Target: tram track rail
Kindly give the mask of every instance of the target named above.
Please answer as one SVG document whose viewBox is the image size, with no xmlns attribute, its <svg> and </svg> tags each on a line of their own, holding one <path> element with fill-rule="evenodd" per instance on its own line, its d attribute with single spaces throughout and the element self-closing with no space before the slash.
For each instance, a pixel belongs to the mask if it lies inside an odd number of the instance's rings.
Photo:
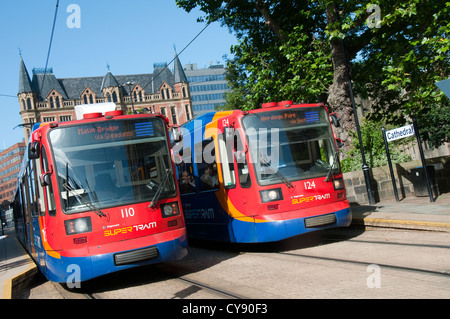
<svg viewBox="0 0 450 319">
<path fill-rule="evenodd" d="M 198 287 L 198 289 L 204 289 L 218 296 L 225 297 L 223 298 L 230 299 L 251 299 L 248 297 L 246 297 L 239 294 L 233 293 L 235 292 L 230 292 L 222 288 L 212 286 L 212 285 L 200 282 L 197 280 L 190 279 L 185 277 L 176 278 L 176 280 L 183 281 L 181 282 L 192 284 L 191 288 L 192 287 Z M 177 298 L 172 298 L 175 299 Z"/>
<path fill-rule="evenodd" d="M 405 271 L 418 273 L 422 273 L 439 276 L 443 276 L 449 279 L 450 275 L 450 272 L 446 271 L 436 271 L 432 270 L 415 268 L 403 266 L 394 265 L 386 264 L 381 264 L 378 262 L 364 261 L 360 261 L 345 259 L 332 258 L 328 257 L 316 256 L 288 253 L 276 253 L 282 255 L 298 257 L 319 260 L 335 262 L 358 265 L 363 265 L 367 266 L 368 265 L 375 264 L 383 268 L 395 270 Z"/>
<path fill-rule="evenodd" d="M 163 276 L 182 283 L 188 286 L 175 294 L 170 299 L 184 299 L 201 290 L 213 296 L 222 299 L 249 299 L 251 298 L 231 291 L 219 286 L 192 278 L 188 275 L 180 275 L 177 271 L 165 269 L 158 267 L 158 270 Z M 91 289 L 83 284 L 82 283 L 80 288 L 67 288 L 67 284 L 52 282 L 48 282 L 57 293 L 60 299 L 76 299 L 87 300 L 104 299 L 104 295 L 100 292 L 91 291 Z"/>
<path fill-rule="evenodd" d="M 266 298 L 272 299 L 285 298 L 309 298 L 310 294 L 304 294 L 302 289 L 312 290 L 319 297 L 333 296 L 332 291 L 342 291 L 340 280 L 347 282 L 347 296 L 353 296 L 354 287 L 366 296 L 377 297 L 381 293 L 391 296 L 417 296 L 405 288 L 426 285 L 436 290 L 427 290 L 428 296 L 441 296 L 450 278 L 450 268 L 446 268 L 450 247 L 444 234 L 422 238 L 415 235 L 396 231 L 380 236 L 375 233 L 359 237 L 359 233 L 324 233 L 300 239 L 296 238 L 284 243 L 273 243 L 266 245 L 218 245 L 210 243 L 192 245 L 190 257 L 182 262 L 171 262 L 141 268 L 107 277 L 88 283 L 81 283 L 81 288 L 67 289 L 64 285 L 52 283 L 59 292 L 60 299 L 112 299 L 117 298 L 210 299 L 238 300 Z M 371 273 L 369 269 L 370 264 L 379 266 L 385 290 L 362 290 L 366 285 L 366 280 Z M 329 290 L 322 288 L 329 285 Z M 320 284 L 314 285 L 317 280 Z"/>
<path fill-rule="evenodd" d="M 448 278 L 450 277 L 450 270 L 438 271 L 429 269 L 417 268 L 401 265 L 396 265 L 385 263 L 381 263 L 378 261 L 354 260 L 341 258 L 318 256 L 282 251 L 284 252 L 272 252 L 280 255 L 319 260 L 333 262 L 366 266 L 368 265 L 375 264 L 383 268 L 388 269 L 418 273 L 426 274 Z M 320 238 L 325 244 L 336 243 L 342 241 L 358 244 L 364 244 L 387 245 L 394 246 L 392 245 L 407 247 L 433 248 L 443 250 L 450 252 L 450 245 L 445 245 L 429 244 L 386 241 L 365 240 L 361 240 L 350 238 L 347 236 L 341 236 L 337 234 L 333 234 L 332 236 L 325 236 Z"/>
</svg>

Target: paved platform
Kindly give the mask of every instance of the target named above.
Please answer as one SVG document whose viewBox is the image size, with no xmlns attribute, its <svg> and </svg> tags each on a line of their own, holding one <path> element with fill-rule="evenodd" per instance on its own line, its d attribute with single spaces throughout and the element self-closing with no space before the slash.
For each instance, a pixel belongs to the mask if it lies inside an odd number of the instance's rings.
<svg viewBox="0 0 450 319">
<path fill-rule="evenodd" d="M 439 196 L 434 202 L 430 202 L 429 197 L 410 197 L 403 199 L 398 202 L 394 200 L 380 202 L 373 205 L 362 205 L 352 204 L 353 224 L 376 227 L 383 227 L 432 231 L 437 231 L 450 232 L 450 192 Z"/>
<path fill-rule="evenodd" d="M 373 205 L 362 205 L 352 204 L 353 224 L 355 226 L 397 228 L 430 231 L 450 232 L 450 193 L 439 196 L 432 204 L 428 197 L 414 197 L 406 198 L 398 202 L 394 200 L 380 202 Z M 37 271 L 37 267 L 16 238 L 14 229 L 9 229 L 4 232 L 8 236 L 0 241 L 0 294 L 3 299 L 13 299 L 16 291 L 20 290 L 22 285 L 26 285 L 27 281 L 35 275 Z"/>
<path fill-rule="evenodd" d="M 21 245 L 15 235 L 15 229 L 8 229 L 4 231 L 7 238 L 0 239 L 0 296 L 4 299 L 13 299 L 13 294 L 15 289 L 19 289 L 29 279 L 37 272 L 37 267 Z"/>
</svg>

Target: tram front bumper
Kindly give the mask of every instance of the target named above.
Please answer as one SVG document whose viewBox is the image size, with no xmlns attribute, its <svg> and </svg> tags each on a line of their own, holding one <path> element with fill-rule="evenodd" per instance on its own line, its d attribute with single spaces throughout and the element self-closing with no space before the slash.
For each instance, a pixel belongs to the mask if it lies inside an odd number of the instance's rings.
<svg viewBox="0 0 450 319">
<path fill-rule="evenodd" d="M 179 260 L 183 258 L 187 255 L 187 246 L 186 231 L 184 227 L 167 233 L 158 234 L 102 245 L 85 247 L 84 249 L 61 251 L 61 257 L 57 258 L 47 255 L 46 262 L 46 269 L 42 271 L 49 280 L 57 282 L 75 283 L 84 281 L 110 273 L 138 266 L 164 262 L 172 260 Z"/>
<path fill-rule="evenodd" d="M 244 243 L 267 242 L 279 241 L 287 238 L 310 232 L 329 228 L 342 227 L 346 227 L 350 226 L 352 219 L 351 211 L 347 201 L 340 206 L 332 205 L 325 205 L 314 208 L 321 213 L 307 216 L 301 215 L 300 211 L 294 211 L 282 213 L 275 215 L 269 215 L 270 217 L 265 220 L 257 217 L 261 216 L 254 216 L 254 222 L 242 221 L 238 219 L 232 220 L 231 225 L 233 236 L 232 241 Z"/>
</svg>

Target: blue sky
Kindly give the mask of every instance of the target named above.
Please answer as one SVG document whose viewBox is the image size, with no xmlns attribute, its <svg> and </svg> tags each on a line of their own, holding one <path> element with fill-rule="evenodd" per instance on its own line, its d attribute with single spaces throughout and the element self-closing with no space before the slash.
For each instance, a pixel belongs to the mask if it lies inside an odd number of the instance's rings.
<svg viewBox="0 0 450 319">
<path fill-rule="evenodd" d="M 106 74 L 108 63 L 114 75 L 152 73 L 154 62 L 170 62 L 174 56 L 174 44 L 179 53 L 202 29 L 206 24 L 197 22 L 197 18 L 203 14 L 197 10 L 188 13 L 177 7 L 174 0 L 60 0 L 56 24 L 48 66 L 52 68 L 57 78 L 99 76 Z M 19 47 L 31 78 L 33 68 L 45 67 L 51 31 L 57 0 L 15 0 L 0 2 L 0 41 L 1 45 L 0 74 L 0 106 L 2 114 L 0 118 L 0 149 L 6 148 L 22 140 L 24 136 L 21 128 L 13 128 L 21 123 L 17 98 L 19 67 Z M 231 56 L 229 48 L 237 42 L 236 38 L 217 22 L 212 24 L 179 56 L 182 64 L 197 63 L 199 67 L 207 67 L 212 63 L 224 63 L 223 55 Z M 70 10 L 72 4 L 77 5 L 80 10 L 80 28 L 69 28 L 74 12 Z"/>
</svg>

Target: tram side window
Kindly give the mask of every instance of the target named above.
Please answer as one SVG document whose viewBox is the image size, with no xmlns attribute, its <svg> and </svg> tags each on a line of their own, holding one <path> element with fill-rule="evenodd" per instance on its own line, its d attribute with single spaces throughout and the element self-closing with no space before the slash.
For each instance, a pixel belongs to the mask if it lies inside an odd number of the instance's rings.
<svg viewBox="0 0 450 319">
<path fill-rule="evenodd" d="M 42 173 L 41 166 L 37 160 L 32 160 L 34 164 L 34 177 L 36 188 L 37 199 L 38 201 L 37 206 L 39 210 L 40 214 L 40 216 L 45 216 L 46 211 L 45 204 L 44 191 L 42 186 L 39 182 L 39 177 Z"/>
<path fill-rule="evenodd" d="M 180 191 L 181 194 L 191 194 L 196 192 L 196 186 L 193 171 L 193 167 L 192 163 L 184 163 L 184 162 L 179 165 L 178 166 L 178 176 Z"/>
<path fill-rule="evenodd" d="M 29 209 L 29 201 L 27 188 L 26 181 L 26 177 L 23 177 L 23 178 L 20 184 L 21 188 L 21 192 L 22 208 L 22 213 L 25 219 L 25 221 L 29 222 L 29 217 L 28 213 Z"/>
<path fill-rule="evenodd" d="M 194 147 L 196 153 L 197 169 L 199 177 L 200 187 L 201 191 L 215 190 L 219 190 L 219 184 L 217 170 L 217 166 L 216 162 L 214 141 L 211 137 L 210 139 L 202 141 L 201 143 L 197 143 Z"/>
<path fill-rule="evenodd" d="M 31 160 L 27 168 L 27 175 L 29 180 L 28 181 L 30 194 L 30 198 L 31 212 L 32 216 L 37 216 L 38 214 L 38 195 L 36 189 L 35 179 L 34 160 Z"/>
<path fill-rule="evenodd" d="M 231 152 L 229 152 L 229 147 L 226 146 L 231 142 L 227 141 L 231 138 L 227 138 L 227 134 L 221 134 L 218 139 L 218 142 L 220 161 L 222 169 L 223 183 L 226 189 L 234 188 L 236 186 L 235 169 L 234 165 L 233 156 Z"/>
<path fill-rule="evenodd" d="M 50 216 L 55 216 L 56 214 L 56 207 L 55 203 L 53 190 L 51 182 L 49 184 L 45 186 L 45 190 L 47 201 L 47 208 Z M 42 156 L 43 174 L 45 174 L 50 171 L 49 166 L 49 164 L 45 149 L 46 148 L 42 147 L 41 152 Z"/>
<path fill-rule="evenodd" d="M 21 209 L 20 196 L 20 190 L 16 192 L 13 204 L 13 212 L 14 220 L 16 224 L 16 228 L 19 232 L 20 231 L 22 230 L 18 227 L 19 221 L 22 223 L 23 223 L 23 217 Z"/>
</svg>

